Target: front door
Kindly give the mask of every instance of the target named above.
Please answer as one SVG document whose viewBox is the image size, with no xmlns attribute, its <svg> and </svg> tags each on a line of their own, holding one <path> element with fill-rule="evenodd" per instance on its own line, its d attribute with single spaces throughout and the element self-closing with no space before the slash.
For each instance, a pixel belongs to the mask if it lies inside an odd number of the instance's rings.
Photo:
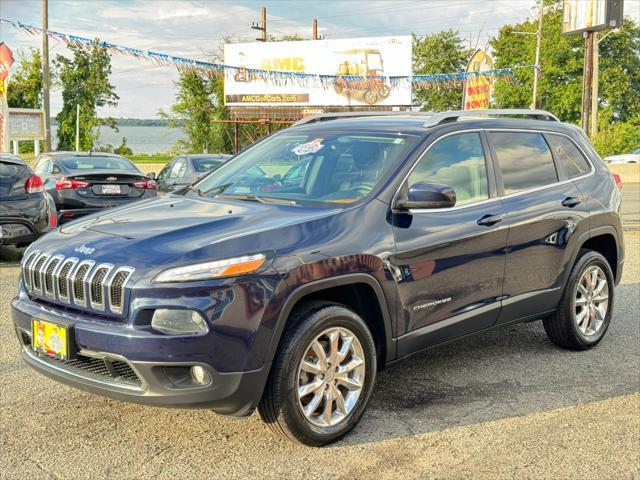
<svg viewBox="0 0 640 480">
<path fill-rule="evenodd" d="M 398 317 L 398 352 L 400 356 L 494 325 L 499 315 L 503 283 L 507 229 L 503 221 L 505 214 L 501 200 L 496 197 L 493 169 L 489 160 L 483 133 L 478 131 L 469 131 L 441 137 L 430 146 L 410 174 L 403 188 L 418 182 L 446 183 L 456 191 L 457 203 L 451 208 L 394 213 L 394 230 L 397 254 L 390 259 L 395 272 L 399 296 Z"/>
</svg>

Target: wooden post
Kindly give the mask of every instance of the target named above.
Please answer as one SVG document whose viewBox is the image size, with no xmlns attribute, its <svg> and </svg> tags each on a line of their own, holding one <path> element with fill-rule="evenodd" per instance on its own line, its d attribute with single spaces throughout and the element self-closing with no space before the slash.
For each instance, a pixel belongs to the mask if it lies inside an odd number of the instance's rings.
<svg viewBox="0 0 640 480">
<path fill-rule="evenodd" d="M 313 20 L 313 21 L 312 40 L 318 40 L 318 35 L 317 26 L 318 28 L 317 20 L 315 17 Z"/>
<path fill-rule="evenodd" d="M 599 55 L 598 32 L 594 32 L 593 37 L 593 63 L 591 93 L 591 102 L 590 135 L 592 140 L 597 133 L 598 129 L 598 110 L 599 106 L 598 102 L 599 92 Z"/>
<path fill-rule="evenodd" d="M 42 32 L 42 51 L 43 99 L 45 134 L 44 147 L 45 151 L 49 152 L 53 149 L 51 147 L 50 106 L 50 102 L 49 85 L 50 81 L 49 66 L 49 60 L 48 37 L 45 31 Z M 42 26 L 43 30 L 48 30 L 48 0 L 42 0 Z"/>
<path fill-rule="evenodd" d="M 538 27 L 536 37 L 536 49 L 534 71 L 533 86 L 533 90 L 532 109 L 537 109 L 537 102 L 538 82 L 540 63 L 541 41 L 542 36 L 543 16 L 543 0 L 540 0 L 539 5 L 539 12 Z"/>
<path fill-rule="evenodd" d="M 585 42 L 583 81 L 582 110 L 581 125 L 586 134 L 589 135 L 589 129 L 591 117 L 592 91 L 593 69 L 593 56 L 594 50 L 593 46 L 594 42 L 594 32 L 584 32 Z"/>
<path fill-rule="evenodd" d="M 234 123 L 234 154 L 237 154 L 238 152 L 238 141 L 239 127 L 237 119 Z"/>
</svg>

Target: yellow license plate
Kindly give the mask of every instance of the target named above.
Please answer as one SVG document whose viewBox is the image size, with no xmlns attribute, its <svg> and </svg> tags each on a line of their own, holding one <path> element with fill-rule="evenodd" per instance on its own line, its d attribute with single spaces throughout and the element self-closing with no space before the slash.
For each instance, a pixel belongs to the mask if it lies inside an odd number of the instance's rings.
<svg viewBox="0 0 640 480">
<path fill-rule="evenodd" d="M 67 327 L 58 325 L 37 319 L 32 319 L 32 345 L 35 350 L 40 353 L 63 360 L 67 359 L 70 353 L 69 342 L 69 333 Z"/>
</svg>

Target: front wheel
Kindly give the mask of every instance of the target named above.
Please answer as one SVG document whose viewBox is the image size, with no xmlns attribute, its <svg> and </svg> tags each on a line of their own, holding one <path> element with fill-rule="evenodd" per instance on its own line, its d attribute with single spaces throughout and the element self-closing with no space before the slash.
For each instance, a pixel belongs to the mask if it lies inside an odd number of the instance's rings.
<svg viewBox="0 0 640 480">
<path fill-rule="evenodd" d="M 613 309 L 614 291 L 614 285 L 613 274 L 606 258 L 596 251 L 583 250 L 575 264 L 569 278 L 566 288 L 556 312 L 544 320 L 544 328 L 549 338 L 557 345 L 570 350 L 583 350 L 593 347 L 602 340 L 610 323 Z"/>
<path fill-rule="evenodd" d="M 290 320 L 290 326 L 285 333 L 262 399 L 258 408 L 261 417 L 275 432 L 284 437 L 311 446 L 320 446 L 336 441 L 353 429 L 363 415 L 374 385 L 376 373 L 376 354 L 373 339 L 369 330 L 361 317 L 347 307 L 337 304 L 321 302 L 314 302 L 297 311 Z"/>
</svg>

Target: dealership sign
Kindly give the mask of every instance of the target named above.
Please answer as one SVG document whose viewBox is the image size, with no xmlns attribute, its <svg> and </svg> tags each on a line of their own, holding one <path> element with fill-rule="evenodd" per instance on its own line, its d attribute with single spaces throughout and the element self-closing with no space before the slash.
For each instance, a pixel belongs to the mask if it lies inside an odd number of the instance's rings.
<svg viewBox="0 0 640 480">
<path fill-rule="evenodd" d="M 225 76 L 225 103 L 229 106 L 302 106 L 411 105 L 411 82 L 393 85 L 390 77 L 409 77 L 411 73 L 411 36 L 405 36 L 349 39 L 231 44 L 225 44 L 225 64 L 241 68 L 232 70 Z M 307 78 L 307 74 L 336 76 L 330 82 L 311 79 L 303 82 L 296 82 L 281 78 L 254 74 L 255 70 L 279 72 L 287 72 Z"/>
</svg>

